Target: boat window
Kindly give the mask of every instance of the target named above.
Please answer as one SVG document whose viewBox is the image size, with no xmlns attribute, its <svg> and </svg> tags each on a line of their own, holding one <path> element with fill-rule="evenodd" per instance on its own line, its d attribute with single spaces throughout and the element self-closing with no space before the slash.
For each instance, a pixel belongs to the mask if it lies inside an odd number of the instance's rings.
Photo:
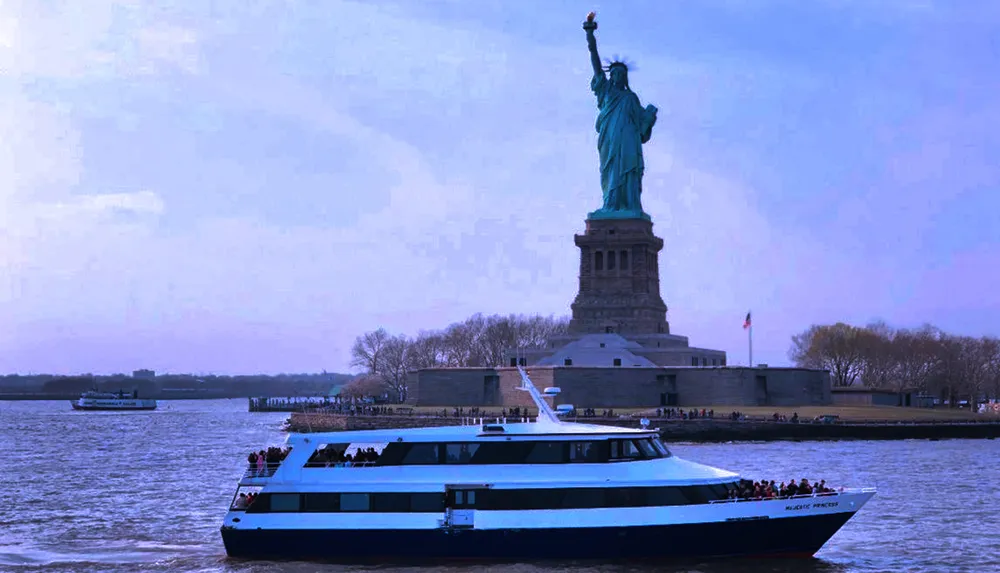
<svg viewBox="0 0 1000 573">
<path fill-rule="evenodd" d="M 444 493 L 410 493 L 410 510 L 413 512 L 440 512 L 444 510 Z"/>
<path fill-rule="evenodd" d="M 536 442 L 530 453 L 523 463 L 532 464 L 561 463 L 565 461 L 565 450 L 566 442 Z"/>
<path fill-rule="evenodd" d="M 688 486 L 682 488 L 683 493 L 688 499 L 691 504 L 701 504 L 706 503 L 711 500 L 717 499 L 710 486 Z"/>
<path fill-rule="evenodd" d="M 671 454 L 669 450 L 662 441 L 658 438 L 654 438 L 652 441 L 653 445 L 660 453 L 662 457 L 671 457 Z"/>
<path fill-rule="evenodd" d="M 321 444 L 313 453 L 308 460 L 304 467 L 326 467 L 329 465 L 333 465 L 339 460 L 339 454 L 346 450 L 347 444 Z"/>
<path fill-rule="evenodd" d="M 373 507 L 372 511 L 388 513 L 405 513 L 410 511 L 410 495 L 406 493 L 378 493 L 373 495 Z"/>
<path fill-rule="evenodd" d="M 272 493 L 270 496 L 270 512 L 296 512 L 300 511 L 300 494 L 296 493 Z"/>
<path fill-rule="evenodd" d="M 667 457 L 671 454 L 657 439 L 651 438 L 632 439 L 571 441 L 496 441 L 445 443 L 407 443 L 395 442 L 387 445 L 373 464 L 377 466 L 459 464 L 485 465 L 504 464 L 599 463 L 610 461 L 632 461 Z"/>
<path fill-rule="evenodd" d="M 646 505 L 646 488 L 609 488 L 606 494 L 606 505 L 609 507 L 640 507 Z"/>
<path fill-rule="evenodd" d="M 563 494 L 561 507 L 567 509 L 585 509 L 606 507 L 608 505 L 606 497 L 607 491 L 603 488 L 573 488 L 564 490 Z"/>
<path fill-rule="evenodd" d="M 523 464 L 531 450 L 533 443 L 524 441 L 518 441 L 516 442 L 489 442 L 481 443 L 471 460 L 471 464 Z"/>
<path fill-rule="evenodd" d="M 239 486 L 234 496 L 230 509 L 236 511 L 246 511 L 256 498 L 258 498 L 261 490 L 261 486 Z"/>
<path fill-rule="evenodd" d="M 730 488 L 730 484 L 715 484 L 713 485 L 704 486 L 711 492 L 711 499 L 715 500 L 726 499 L 729 497 Z"/>
<path fill-rule="evenodd" d="M 632 440 L 613 440 L 611 443 L 611 449 L 610 460 L 621 460 L 640 459 L 643 457 L 641 452 Z"/>
<path fill-rule="evenodd" d="M 650 506 L 664 506 L 687 505 L 690 503 L 688 499 L 683 493 L 680 488 L 674 487 L 662 487 L 658 488 L 650 488 L 646 495 L 646 503 Z"/>
<path fill-rule="evenodd" d="M 643 455 L 648 458 L 656 458 L 660 457 L 659 452 L 653 447 L 651 439 L 645 438 L 647 439 L 640 439 L 635 441 Z"/>
<path fill-rule="evenodd" d="M 365 512 L 370 510 L 370 494 L 364 493 L 342 493 L 341 496 L 340 503 L 341 511 L 346 512 Z"/>
<path fill-rule="evenodd" d="M 270 495 L 269 493 L 260 493 L 255 498 L 251 504 L 247 507 L 246 512 L 249 513 L 265 513 L 270 511 L 270 505 L 269 501 Z"/>
<path fill-rule="evenodd" d="M 336 493 L 306 493 L 304 496 L 303 511 L 308 512 L 338 512 L 340 509 L 340 494 Z"/>
<path fill-rule="evenodd" d="M 436 464 L 440 463 L 439 450 L 439 444 L 429 443 L 415 443 L 410 445 L 410 450 L 405 455 L 402 460 L 402 465 L 419 465 Z"/>
<path fill-rule="evenodd" d="M 517 490 L 487 490 L 478 509 L 503 510 L 527 510 L 560 508 L 562 504 L 563 491 L 559 489 L 519 489 Z"/>
<path fill-rule="evenodd" d="M 388 443 L 374 464 L 377 466 L 394 466 L 401 465 L 403 458 L 408 452 L 411 444 L 398 442 Z"/>
<path fill-rule="evenodd" d="M 663 505 L 689 505 L 690 501 L 676 488 L 570 488 L 560 489 L 489 490 L 479 508 L 487 510 L 520 510 L 640 507 Z M 672 490 L 671 494 L 651 495 L 655 490 Z"/>
<path fill-rule="evenodd" d="M 601 459 L 607 456 L 601 456 L 599 442 L 571 442 L 569 449 L 570 462 L 579 463 L 607 461 Z"/>
<path fill-rule="evenodd" d="M 547 488 L 463 490 L 454 491 L 453 507 L 474 507 L 478 509 L 511 511 L 526 510 L 611 508 L 620 507 L 657 507 L 702 504 L 726 498 L 733 483 L 723 484 L 670 487 Z M 290 512 L 298 511 L 320 513 L 351 512 L 410 513 L 438 513 L 445 509 L 445 496 L 444 492 L 380 492 L 376 493 L 261 493 L 247 509 L 247 513 Z"/>
<path fill-rule="evenodd" d="M 436 513 L 444 510 L 444 494 L 431 492 L 412 493 L 406 492 L 392 492 L 388 493 L 307 493 L 303 495 L 302 511 L 318 513 L 355 512 L 366 512 L 370 509 L 375 512 L 390 513 L 425 513 L 429 512 Z"/>
<path fill-rule="evenodd" d="M 458 463 L 465 464 L 470 463 L 480 444 L 472 443 L 453 443 L 451 444 L 446 444 L 446 463 Z"/>
</svg>

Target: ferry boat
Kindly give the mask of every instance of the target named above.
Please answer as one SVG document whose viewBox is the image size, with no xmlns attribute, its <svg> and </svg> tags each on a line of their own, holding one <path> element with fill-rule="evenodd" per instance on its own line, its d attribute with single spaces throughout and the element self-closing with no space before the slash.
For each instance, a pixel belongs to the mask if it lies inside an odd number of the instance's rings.
<svg viewBox="0 0 1000 573">
<path fill-rule="evenodd" d="M 396 561 L 468 559 L 495 561 L 550 559 L 645 559 L 751 556 L 813 556 L 876 492 L 874 488 L 842 489 L 819 494 L 760 500 L 732 499 L 741 476 L 732 472 L 677 458 L 661 441 L 657 431 L 565 422 L 544 400 L 558 391 L 557 387 L 539 392 L 521 369 L 522 389 L 530 393 L 540 413 L 536 421 L 509 421 L 452 427 L 290 434 L 280 455 L 275 450 L 243 475 L 220 529 L 227 555 L 237 558 L 340 561 Z"/>
<path fill-rule="evenodd" d="M 70 401 L 74 410 L 153 410 L 157 408 L 157 401 L 153 399 L 139 399 L 137 390 L 128 395 L 122 391 L 116 392 L 103 392 L 92 390 L 82 394 L 79 399 Z"/>
</svg>

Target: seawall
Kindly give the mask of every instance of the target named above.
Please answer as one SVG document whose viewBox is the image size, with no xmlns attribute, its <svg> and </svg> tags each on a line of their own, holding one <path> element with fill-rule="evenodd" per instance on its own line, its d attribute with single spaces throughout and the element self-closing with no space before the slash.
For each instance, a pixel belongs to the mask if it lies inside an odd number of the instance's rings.
<svg viewBox="0 0 1000 573">
<path fill-rule="evenodd" d="M 1000 421 L 952 422 L 917 422 L 877 421 L 822 423 L 798 423 L 763 421 L 731 421 L 727 419 L 676 420 L 652 419 L 649 426 L 659 429 L 663 440 L 671 442 L 709 442 L 803 440 L 889 440 L 912 439 L 992 439 L 1000 437 Z M 472 419 L 451 417 L 386 415 L 376 416 L 354 416 L 323 413 L 298 413 L 292 413 L 286 425 L 286 430 L 294 432 L 316 432 L 451 426 L 481 422 Z M 587 423 L 639 428 L 639 420 L 631 418 L 611 419 L 587 418 L 578 420 Z"/>
</svg>

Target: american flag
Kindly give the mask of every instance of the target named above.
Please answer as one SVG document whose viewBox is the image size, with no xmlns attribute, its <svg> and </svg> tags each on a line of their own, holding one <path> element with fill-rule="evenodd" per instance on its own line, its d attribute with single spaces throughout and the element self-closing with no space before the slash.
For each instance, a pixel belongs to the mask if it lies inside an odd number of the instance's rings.
<svg viewBox="0 0 1000 573">
<path fill-rule="evenodd" d="M 745 320 L 743 324 L 743 328 L 746 329 L 750 328 L 751 324 L 751 314 L 749 311 L 746 316 Z"/>
</svg>

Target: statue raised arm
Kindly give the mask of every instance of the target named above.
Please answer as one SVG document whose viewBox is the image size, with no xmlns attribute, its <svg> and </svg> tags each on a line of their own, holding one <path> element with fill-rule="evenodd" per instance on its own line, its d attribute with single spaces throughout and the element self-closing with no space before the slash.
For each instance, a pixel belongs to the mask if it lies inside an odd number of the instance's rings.
<svg viewBox="0 0 1000 573">
<path fill-rule="evenodd" d="M 596 38 L 594 32 L 597 28 L 597 24 L 595 20 L 596 13 L 590 12 L 587 17 L 587 20 L 584 22 L 583 27 L 587 35 L 587 39 L 593 70 L 595 75 L 603 75 L 604 72 L 597 47 Z"/>
<path fill-rule="evenodd" d="M 591 87 L 596 97 L 599 110 L 596 126 L 600 163 L 603 205 L 600 209 L 589 214 L 589 218 L 650 218 L 641 208 L 642 179 L 644 168 L 642 145 L 649 141 L 657 116 L 657 108 L 651 104 L 643 108 L 637 95 L 631 91 L 628 81 L 628 67 L 623 61 L 612 62 L 605 70 L 599 56 L 594 32 L 598 26 L 591 11 L 584 23 L 594 75 L 591 81 Z"/>
</svg>

